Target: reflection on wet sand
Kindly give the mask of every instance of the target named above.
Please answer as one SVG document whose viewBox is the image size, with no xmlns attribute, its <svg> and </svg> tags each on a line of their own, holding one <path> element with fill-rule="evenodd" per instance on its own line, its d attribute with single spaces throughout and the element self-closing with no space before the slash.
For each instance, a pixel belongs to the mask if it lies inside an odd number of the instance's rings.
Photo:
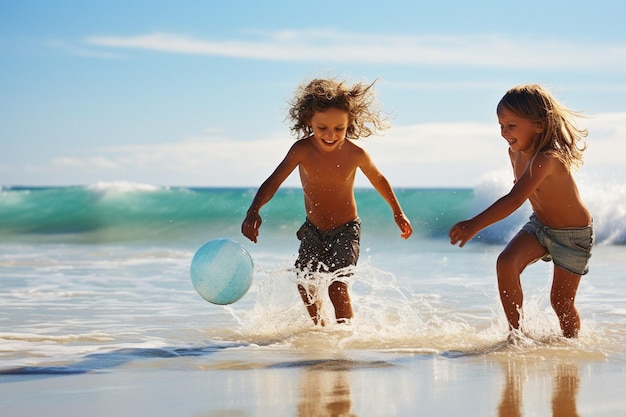
<svg viewBox="0 0 626 417">
<path fill-rule="evenodd" d="M 577 365 L 569 363 L 567 364 L 557 364 L 553 385 L 552 408 L 553 417 L 567 417 L 578 416 L 576 401 L 580 379 Z"/>
<path fill-rule="evenodd" d="M 575 363 L 556 363 L 553 367 L 553 374 L 551 408 L 553 417 L 578 417 L 577 407 L 576 402 L 580 380 L 578 367 Z M 522 362 L 516 361 L 509 361 L 503 363 L 505 374 L 505 382 L 500 402 L 498 406 L 498 417 L 521 417 L 523 409 L 523 402 L 522 404 L 524 383 L 528 378 L 528 370 L 527 365 Z"/>
<path fill-rule="evenodd" d="M 502 392 L 501 400 L 498 409 L 498 417 L 522 417 L 521 408 L 523 381 L 526 378 L 525 371 L 524 374 L 520 371 L 518 363 L 510 361 L 502 365 L 506 367 L 505 372 L 505 381 L 504 388 Z"/>
<path fill-rule="evenodd" d="M 349 380 L 349 371 L 345 370 L 303 369 L 303 378 L 300 390 L 300 397 L 297 408 L 299 417 L 314 417 L 318 416 L 347 417 L 357 417 L 351 413 L 352 403 Z"/>
</svg>

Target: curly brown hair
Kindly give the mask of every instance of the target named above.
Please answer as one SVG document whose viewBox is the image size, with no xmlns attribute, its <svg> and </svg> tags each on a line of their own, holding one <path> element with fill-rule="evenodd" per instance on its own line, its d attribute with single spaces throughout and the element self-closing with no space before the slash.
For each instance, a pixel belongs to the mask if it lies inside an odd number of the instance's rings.
<svg viewBox="0 0 626 417">
<path fill-rule="evenodd" d="M 543 130 L 534 146 L 534 155 L 545 153 L 556 157 L 570 170 L 583 164 L 583 153 L 586 148 L 583 140 L 588 134 L 588 130 L 578 128 L 574 121 L 574 117 L 584 117 L 580 113 L 570 110 L 558 102 L 544 86 L 533 84 L 516 86 L 505 93 L 496 108 L 498 115 L 504 109 L 532 122 L 542 126 Z"/>
<path fill-rule="evenodd" d="M 342 110 L 348 112 L 349 124 L 346 134 L 346 138 L 355 139 L 371 136 L 389 127 L 385 117 L 381 117 L 381 112 L 377 107 L 373 87 L 376 81 L 370 84 L 356 83 L 351 86 L 346 86 L 344 81 L 339 81 L 335 79 L 314 79 L 308 83 L 304 83 L 299 86 L 294 97 L 290 102 L 289 117 L 292 123 L 291 130 L 299 139 L 307 138 L 313 133 L 310 123 L 313 116 L 316 112 L 323 112 L 331 108 Z"/>
</svg>

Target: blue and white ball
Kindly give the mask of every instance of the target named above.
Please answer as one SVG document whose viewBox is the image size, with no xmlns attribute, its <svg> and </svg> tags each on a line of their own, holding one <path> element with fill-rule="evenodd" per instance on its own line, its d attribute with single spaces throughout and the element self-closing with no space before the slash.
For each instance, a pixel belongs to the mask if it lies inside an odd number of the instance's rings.
<svg viewBox="0 0 626 417">
<path fill-rule="evenodd" d="M 207 242 L 198 249 L 192 260 L 190 270 L 191 280 L 196 291 L 206 300 L 214 304 L 223 305 L 234 303 L 244 296 L 249 289 L 252 283 L 254 268 L 253 260 L 247 250 L 237 242 L 227 239 L 215 239 Z"/>
</svg>

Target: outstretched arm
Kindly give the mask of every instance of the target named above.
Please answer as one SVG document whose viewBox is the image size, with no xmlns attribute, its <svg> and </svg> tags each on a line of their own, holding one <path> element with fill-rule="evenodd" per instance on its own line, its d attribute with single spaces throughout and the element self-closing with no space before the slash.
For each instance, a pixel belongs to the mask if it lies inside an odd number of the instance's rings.
<svg viewBox="0 0 626 417">
<path fill-rule="evenodd" d="M 361 170 L 381 196 L 384 198 L 391 208 L 394 216 L 394 219 L 401 231 L 401 238 L 408 239 L 411 235 L 413 230 L 409 220 L 405 215 L 389 182 L 388 181 L 377 168 L 371 160 L 368 154 L 364 152 L 363 161 L 360 166 Z"/>
<path fill-rule="evenodd" d="M 555 166 L 556 160 L 539 153 L 534 159 L 516 182 L 510 192 L 499 199 L 489 207 L 471 219 L 460 222 L 454 225 L 450 230 L 449 235 L 451 243 L 454 245 L 458 243 L 461 248 L 481 230 L 507 217 L 523 204 L 538 187 L 545 178 L 551 173 Z"/>
<path fill-rule="evenodd" d="M 241 227 L 242 234 L 250 240 L 257 243 L 258 231 L 261 225 L 262 221 L 261 217 L 259 213 L 261 208 L 273 197 L 280 186 L 296 167 L 299 163 L 298 150 L 299 143 L 295 143 L 291 148 L 283 160 L 274 171 L 259 188 L 248 210 Z"/>
</svg>

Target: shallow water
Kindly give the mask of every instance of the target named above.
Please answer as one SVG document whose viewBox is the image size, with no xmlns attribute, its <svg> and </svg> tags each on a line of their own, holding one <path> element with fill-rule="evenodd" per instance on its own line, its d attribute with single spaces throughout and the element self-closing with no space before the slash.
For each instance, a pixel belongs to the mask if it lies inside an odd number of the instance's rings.
<svg viewBox="0 0 626 417">
<path fill-rule="evenodd" d="M 167 247 L 90 245 L 3 245 L 0 260 L 0 279 L 5 289 L 1 294 L 2 311 L 3 368 L 46 364 L 123 348 L 191 347 L 209 340 L 297 348 L 319 344 L 359 350 L 405 349 L 438 353 L 453 351 L 471 355 L 506 338 L 506 327 L 497 296 L 493 264 L 500 247 L 491 245 L 475 245 L 461 250 L 441 242 L 421 242 L 421 252 L 408 251 L 395 262 L 380 249 L 369 249 L 370 256 L 362 258 L 351 288 L 356 315 L 351 326 L 330 326 L 325 329 L 312 327 L 295 289 L 295 276 L 291 270 L 293 254 L 287 255 L 279 263 L 280 254 L 265 256 L 250 249 L 255 259 L 255 282 L 244 298 L 231 306 L 215 306 L 201 299 L 189 281 L 189 264 L 194 250 Z M 623 358 L 625 299 L 624 283 L 620 276 L 626 262 L 621 246 L 600 246 L 594 253 L 592 272 L 583 278 L 577 301 L 583 323 L 580 338 L 568 347 L 594 356 L 599 353 Z M 530 266 L 524 277 L 526 330 L 532 344 L 566 343 L 558 337 L 558 325 L 547 299 L 552 265 L 544 263 Z M 330 320 L 333 312 L 329 310 L 324 312 Z"/>
<path fill-rule="evenodd" d="M 626 400 L 621 394 L 626 368 L 626 284 L 623 279 L 626 256 L 623 245 L 600 243 L 594 250 L 590 273 L 582 279 L 577 301 L 583 324 L 578 340 L 560 338 L 558 322 L 548 302 L 552 265 L 543 262 L 530 266 L 523 277 L 525 336 L 507 344 L 507 326 L 499 302 L 495 278 L 495 260 L 503 243 L 471 243 L 463 249 L 451 246 L 442 236 L 415 236 L 405 242 L 395 234 L 382 234 L 364 218 L 362 254 L 350 289 L 356 316 L 350 325 L 313 326 L 297 294 L 292 266 L 298 249 L 293 230 L 280 232 L 282 226 L 265 225 L 278 233 L 264 233 L 258 245 L 246 242 L 234 231 L 219 236 L 240 240 L 255 259 L 255 279 L 249 292 L 233 306 L 218 306 L 205 302 L 195 291 L 188 276 L 191 257 L 204 240 L 200 234 L 160 241 L 142 239 L 95 242 L 54 235 L 41 239 L 5 239 L 0 242 L 0 408 L 13 416 L 41 414 L 82 415 L 137 415 L 136 410 L 152 415 L 227 416 L 268 415 L 282 416 L 345 415 L 371 416 L 448 415 L 562 415 L 613 416 L 625 414 Z M 333 322 L 328 301 L 324 314 Z"/>
</svg>

